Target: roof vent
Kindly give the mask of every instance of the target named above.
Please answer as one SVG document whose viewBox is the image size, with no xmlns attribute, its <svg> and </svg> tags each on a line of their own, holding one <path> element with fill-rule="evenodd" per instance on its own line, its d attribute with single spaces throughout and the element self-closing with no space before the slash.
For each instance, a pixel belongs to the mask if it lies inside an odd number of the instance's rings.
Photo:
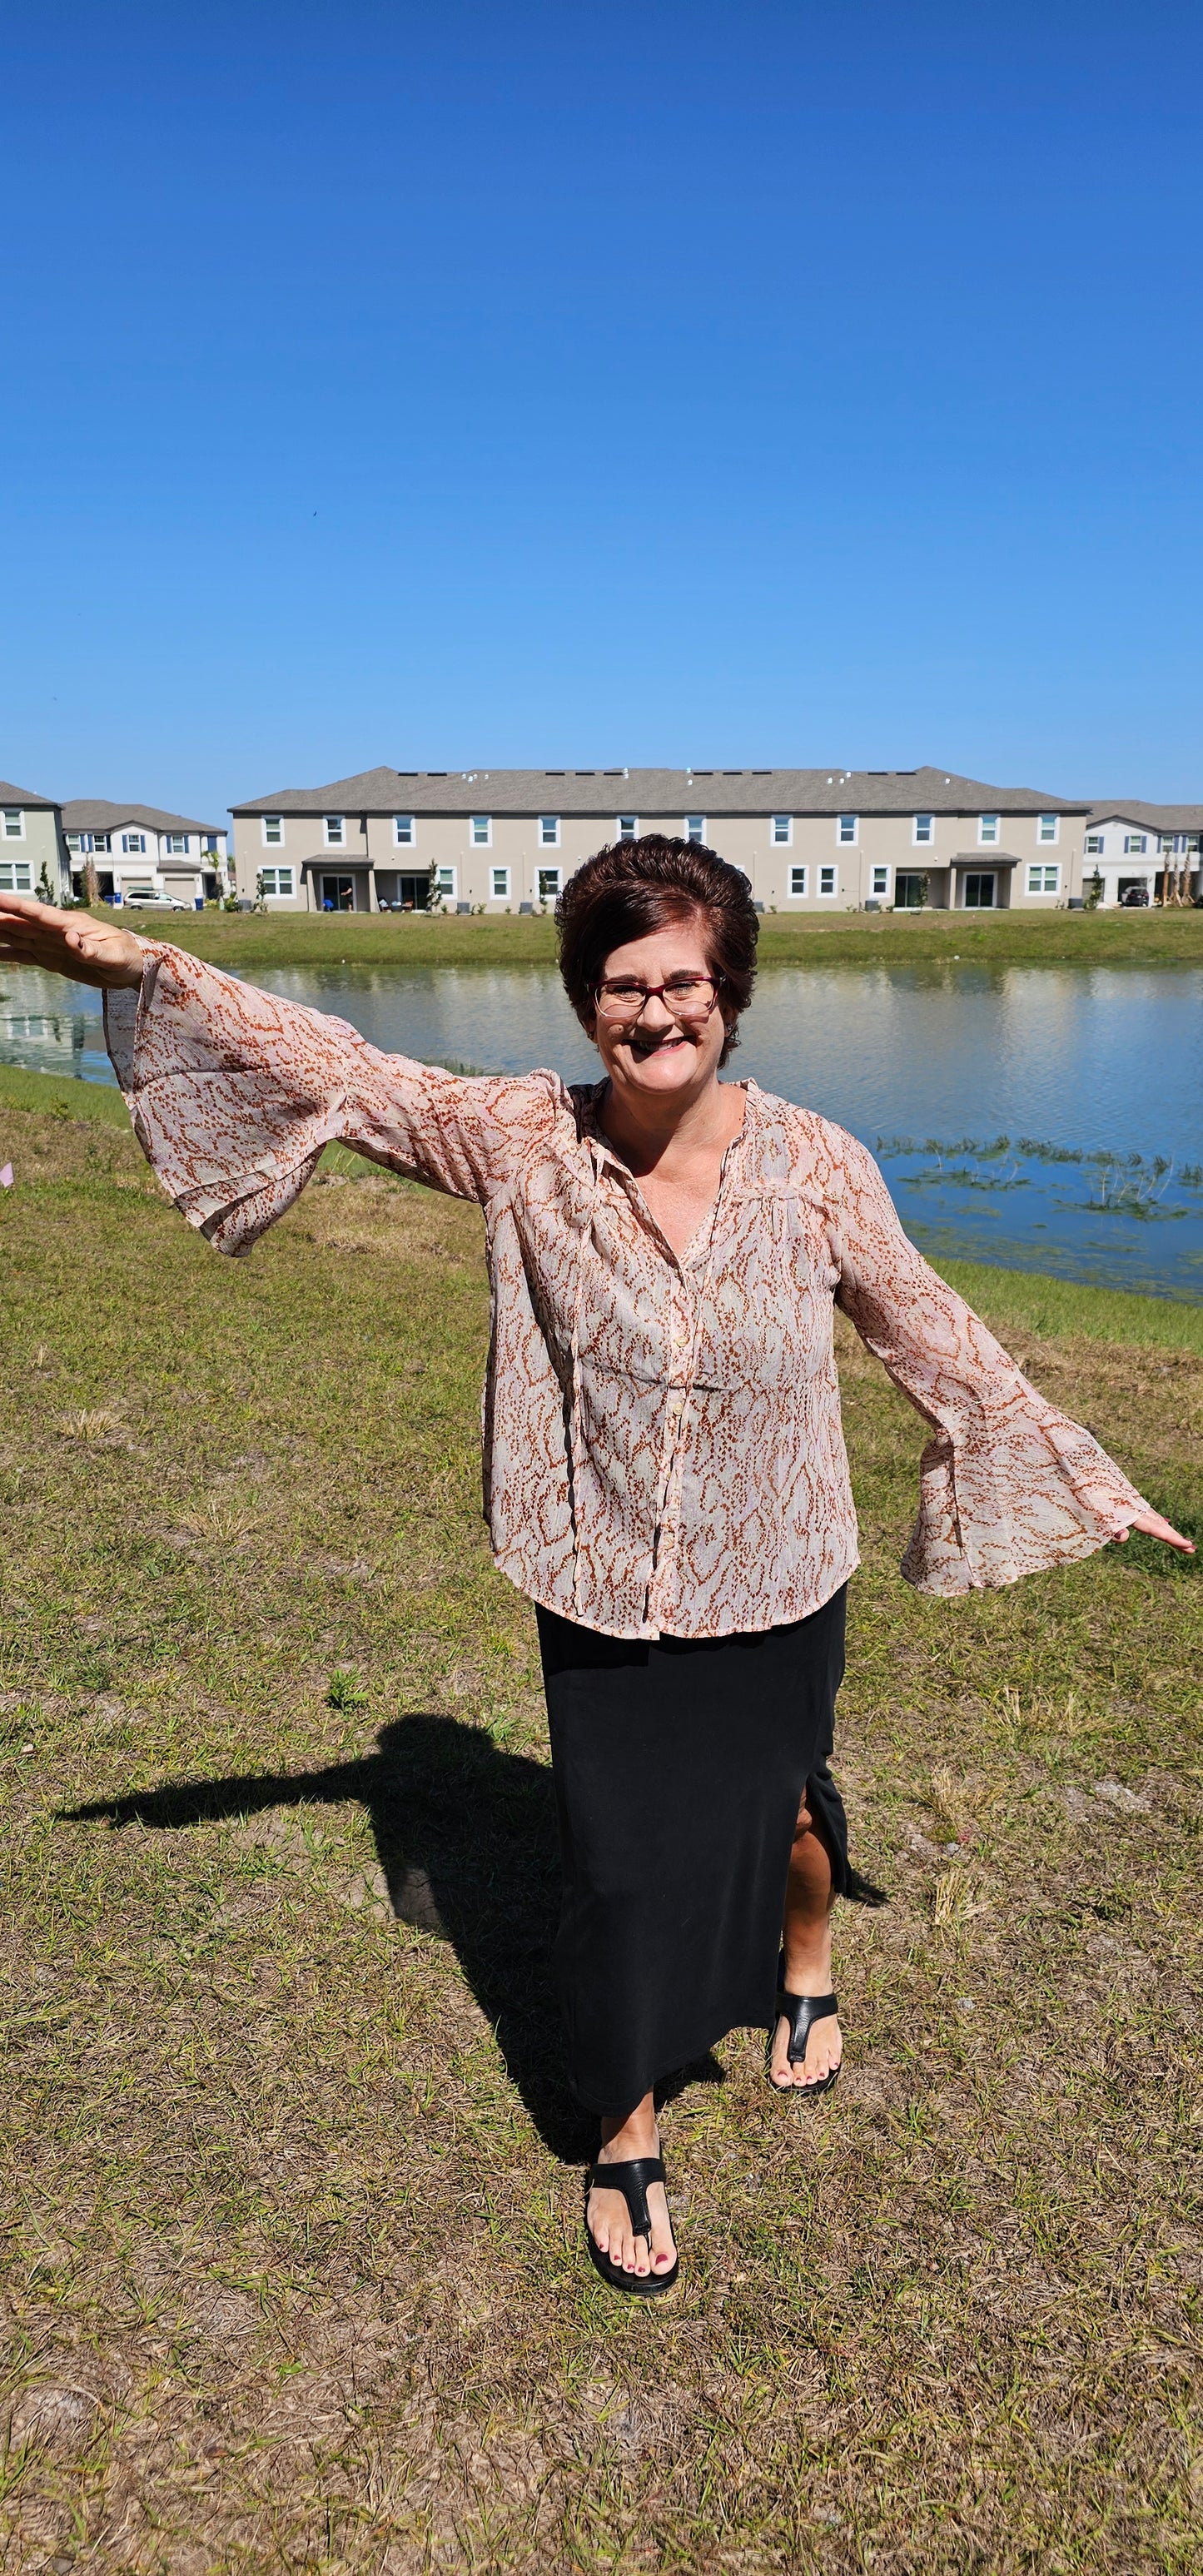
<svg viewBox="0 0 1203 2576">
<path fill-rule="evenodd" d="M 744 774 L 741 768 L 740 769 L 724 770 L 721 774 L 725 776 L 738 777 Z"/>
<path fill-rule="evenodd" d="M 429 777 L 436 778 L 445 778 L 449 773 L 440 771 L 438 772 L 432 771 L 425 774 Z"/>
<path fill-rule="evenodd" d="M 577 770 L 574 774 L 579 777 L 594 777 L 597 773 L 591 769 L 589 770 Z"/>
<path fill-rule="evenodd" d="M 622 777 L 627 775 L 626 770 L 616 769 L 609 769 L 602 772 L 603 775 L 609 777 Z"/>
<path fill-rule="evenodd" d="M 561 769 L 546 769 L 544 775 L 548 777 L 564 777 L 567 773 Z"/>
</svg>

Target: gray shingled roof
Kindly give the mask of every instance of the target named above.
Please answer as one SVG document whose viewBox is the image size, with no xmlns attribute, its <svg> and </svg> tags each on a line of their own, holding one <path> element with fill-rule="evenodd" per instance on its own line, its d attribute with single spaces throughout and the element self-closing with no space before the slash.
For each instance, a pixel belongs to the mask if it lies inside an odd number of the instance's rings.
<svg viewBox="0 0 1203 2576">
<path fill-rule="evenodd" d="M 1158 805 L 1131 799 L 1114 799 L 1095 802 L 1088 808 L 1087 827 L 1113 819 L 1133 823 L 1139 828 L 1167 833 L 1203 831 L 1203 805 Z"/>
<path fill-rule="evenodd" d="M 64 828 L 70 830 L 110 831 L 130 824 L 159 832 L 222 832 L 228 830 L 228 825 L 199 822 L 195 819 L 137 804 L 122 804 L 96 799 L 76 799 L 64 803 L 61 810 Z"/>
<path fill-rule="evenodd" d="M 0 781 L 0 805 L 16 806 L 31 810 L 57 810 L 55 800 L 21 788 L 10 782 Z"/>
<path fill-rule="evenodd" d="M 693 810 L 716 816 L 743 814 L 911 813 L 916 810 L 943 813 L 1083 811 L 1082 803 L 1029 789 L 998 787 L 928 766 L 911 771 L 848 771 L 837 769 L 659 769 L 400 771 L 382 767 L 311 789 L 286 788 L 234 805 L 234 815 L 352 813 L 388 814 L 411 809 L 419 813 L 525 815 L 551 810 L 563 816 L 609 817 L 628 810 L 644 816 L 677 817 Z"/>
</svg>

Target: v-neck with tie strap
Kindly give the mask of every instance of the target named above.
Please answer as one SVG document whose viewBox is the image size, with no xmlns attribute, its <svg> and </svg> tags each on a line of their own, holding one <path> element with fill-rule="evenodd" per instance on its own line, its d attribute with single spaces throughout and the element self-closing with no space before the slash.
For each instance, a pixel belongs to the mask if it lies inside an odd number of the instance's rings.
<svg viewBox="0 0 1203 2576">
<path fill-rule="evenodd" d="M 907 1241 L 872 1155 L 839 1126 L 748 1084 L 744 1125 L 728 1147 L 711 1215 L 678 1258 L 597 1122 L 604 1085 L 568 1087 L 554 1072 L 467 1078 L 375 1049 L 345 1022 L 257 989 L 169 946 L 148 942 L 141 989 L 106 995 L 108 1047 L 140 1141 L 169 1195 L 220 1251 L 242 1255 L 296 1199 L 332 1140 L 484 1209 L 492 1310 L 483 1410 L 485 1504 L 496 1564 L 537 1604 L 616 1638 L 720 1637 L 797 1621 L 831 1600 L 858 1562 L 856 1523 L 841 1425 L 832 1322 L 837 1302 L 932 1429 L 920 1466 L 920 1509 L 901 1570 L 920 1590 L 953 1595 L 1087 1556 L 1147 1505 L 1091 1436 L 1044 1401 L 985 1327 Z"/>
</svg>

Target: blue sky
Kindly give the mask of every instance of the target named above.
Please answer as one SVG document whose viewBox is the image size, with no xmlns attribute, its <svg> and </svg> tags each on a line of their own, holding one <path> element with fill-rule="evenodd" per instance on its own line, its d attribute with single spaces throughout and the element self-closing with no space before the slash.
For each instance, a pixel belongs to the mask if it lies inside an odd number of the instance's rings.
<svg viewBox="0 0 1203 2576">
<path fill-rule="evenodd" d="M 10 14 L 3 52 L 4 396 L 0 408 L 0 773 L 49 793 L 130 795 L 215 818 L 231 800 L 372 765 L 940 764 L 1057 791 L 1202 798 L 1200 214 L 1203 18 L 1196 7 L 942 0 L 639 0 L 636 6 L 208 0 L 204 8 L 41 4 Z"/>
</svg>

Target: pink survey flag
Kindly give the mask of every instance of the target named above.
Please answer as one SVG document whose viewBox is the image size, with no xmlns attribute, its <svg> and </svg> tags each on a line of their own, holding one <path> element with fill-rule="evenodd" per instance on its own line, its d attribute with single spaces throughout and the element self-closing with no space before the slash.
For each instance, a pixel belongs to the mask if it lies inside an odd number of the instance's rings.
<svg viewBox="0 0 1203 2576">
<path fill-rule="evenodd" d="M 11 1162 L 5 1164 L 0 1170 L 0 1186 L 7 1188 L 14 1186 L 14 1177 L 13 1168 Z"/>
</svg>

